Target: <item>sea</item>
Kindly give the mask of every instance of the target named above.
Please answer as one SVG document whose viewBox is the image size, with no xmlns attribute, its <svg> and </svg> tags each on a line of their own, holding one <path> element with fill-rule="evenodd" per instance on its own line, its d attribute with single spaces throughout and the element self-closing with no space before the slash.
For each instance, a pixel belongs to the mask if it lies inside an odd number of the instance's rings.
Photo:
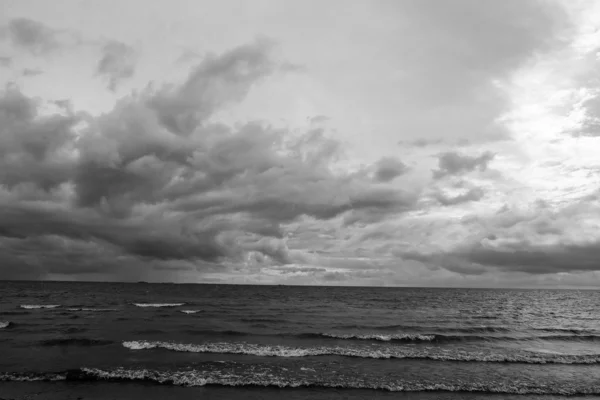
<svg viewBox="0 0 600 400">
<path fill-rule="evenodd" d="M 531 290 L 217 285 L 211 284 L 91 283 L 81 282 L 0 282 L 0 399 L 384 399 L 538 399 L 589 398 L 600 394 L 600 292 L 591 290 Z"/>
</svg>

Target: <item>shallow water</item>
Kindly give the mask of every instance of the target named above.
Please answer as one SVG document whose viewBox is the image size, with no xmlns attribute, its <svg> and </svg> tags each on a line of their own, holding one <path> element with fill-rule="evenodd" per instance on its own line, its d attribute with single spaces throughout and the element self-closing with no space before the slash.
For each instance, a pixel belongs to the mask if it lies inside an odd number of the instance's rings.
<svg viewBox="0 0 600 400">
<path fill-rule="evenodd" d="M 177 392 L 178 399 L 201 395 L 207 398 L 281 398 L 282 392 L 290 398 L 369 398 L 393 395 L 397 398 L 505 398 L 516 394 L 521 399 L 600 394 L 600 296 L 596 291 L 372 288 L 325 288 L 315 287 L 33 282 L 0 282 L 0 396 L 23 397 L 30 390 L 93 398 L 95 392 L 149 397 Z"/>
</svg>

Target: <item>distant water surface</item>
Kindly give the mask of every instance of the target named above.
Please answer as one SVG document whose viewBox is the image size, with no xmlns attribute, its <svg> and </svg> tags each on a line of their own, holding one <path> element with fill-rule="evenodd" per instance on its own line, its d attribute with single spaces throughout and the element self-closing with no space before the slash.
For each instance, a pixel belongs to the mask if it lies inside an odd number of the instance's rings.
<svg viewBox="0 0 600 400">
<path fill-rule="evenodd" d="M 57 398 L 100 398 L 110 392 L 114 398 L 213 398 L 217 399 L 344 398 L 470 399 L 487 398 L 550 399 L 600 394 L 600 295 L 597 291 L 315 287 L 36 282 L 0 282 L 0 399 L 42 392 Z"/>
</svg>

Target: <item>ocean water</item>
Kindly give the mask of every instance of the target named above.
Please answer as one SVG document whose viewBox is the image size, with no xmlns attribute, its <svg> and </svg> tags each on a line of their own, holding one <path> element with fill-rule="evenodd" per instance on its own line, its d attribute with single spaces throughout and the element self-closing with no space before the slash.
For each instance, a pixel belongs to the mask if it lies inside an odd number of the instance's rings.
<svg viewBox="0 0 600 400">
<path fill-rule="evenodd" d="M 387 398 L 418 399 L 477 399 L 481 398 L 554 399 L 600 395 L 600 295 L 599 291 L 320 287 L 37 282 L 0 282 L 0 398 L 74 399 L 141 398 L 286 399 L 354 399 Z"/>
</svg>

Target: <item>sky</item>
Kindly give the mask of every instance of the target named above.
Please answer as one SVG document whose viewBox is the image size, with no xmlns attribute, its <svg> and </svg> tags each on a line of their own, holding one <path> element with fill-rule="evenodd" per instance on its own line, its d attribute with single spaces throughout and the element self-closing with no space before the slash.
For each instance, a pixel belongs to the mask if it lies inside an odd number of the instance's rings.
<svg viewBox="0 0 600 400">
<path fill-rule="evenodd" d="M 600 283 L 600 5 L 596 1 L 488 0 L 253 0 L 130 0 L 119 2 L 0 0 L 0 279 L 383 286 L 597 288 Z"/>
</svg>

